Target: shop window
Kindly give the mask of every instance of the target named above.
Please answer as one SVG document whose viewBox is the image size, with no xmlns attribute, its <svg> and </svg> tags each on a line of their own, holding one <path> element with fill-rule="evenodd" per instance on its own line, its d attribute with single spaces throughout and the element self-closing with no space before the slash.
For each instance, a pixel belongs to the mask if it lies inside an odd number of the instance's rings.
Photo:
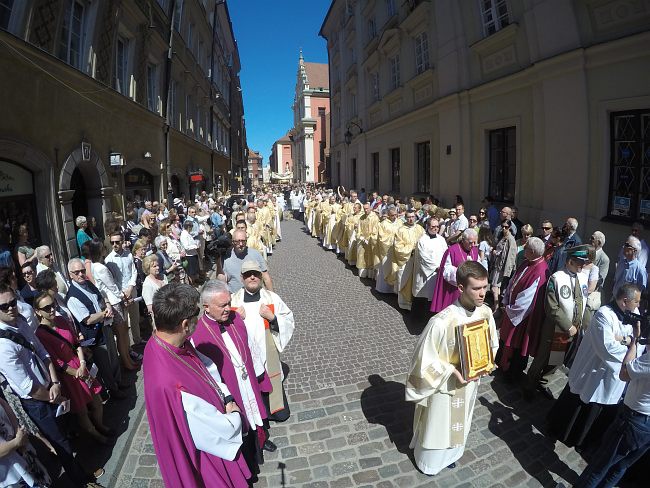
<svg viewBox="0 0 650 488">
<path fill-rule="evenodd" d="M 610 174 L 608 212 L 609 217 L 650 222 L 650 109 L 621 112 L 611 113 L 610 120 L 611 148 L 610 153 Z"/>
<path fill-rule="evenodd" d="M 488 153 L 489 183 L 488 194 L 496 201 L 507 203 L 514 203 L 516 168 L 516 127 L 509 127 L 489 131 L 488 136 L 489 155 Z"/>
<path fill-rule="evenodd" d="M 416 182 L 417 192 L 422 193 L 430 193 L 430 142 L 425 142 L 416 144 Z"/>
<path fill-rule="evenodd" d="M 391 164 L 391 191 L 396 194 L 400 194 L 400 148 L 390 148 Z"/>
</svg>

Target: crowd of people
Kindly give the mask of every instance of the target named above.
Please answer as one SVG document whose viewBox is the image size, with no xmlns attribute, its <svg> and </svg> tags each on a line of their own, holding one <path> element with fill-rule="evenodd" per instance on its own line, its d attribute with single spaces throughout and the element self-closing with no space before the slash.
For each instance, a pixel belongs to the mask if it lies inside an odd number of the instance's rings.
<svg viewBox="0 0 650 488">
<path fill-rule="evenodd" d="M 533 402 L 545 397 L 556 401 L 548 414 L 548 435 L 580 450 L 593 448 L 588 467 L 574 486 L 613 486 L 650 447 L 650 360 L 643 344 L 648 333 L 645 319 L 648 247 L 641 237 L 643 226 L 636 222 L 616 258 L 609 290 L 610 261 L 603 249 L 606 235 L 596 230 L 585 245 L 578 233 L 578 220 L 569 216 L 560 227 L 545 219 L 535 228 L 519 219 L 516 207 L 498 207 L 487 197 L 476 214 L 467 214 L 460 195 L 452 208 L 445 208 L 433 197 L 400 199 L 393 196 L 304 185 L 233 195 L 199 193 L 192 202 L 179 197 L 169 201 L 132 201 L 123 214 L 113 213 L 98 232 L 94 217 L 76 216 L 78 255 L 59 267 L 48 245 L 34 246 L 26 224 L 17 228 L 12 250 L 0 252 L 0 379 L 0 420 L 5 448 L 0 454 L 6 485 L 49 486 L 58 475 L 57 463 L 34 452 L 50 448 L 73 486 L 96 486 L 103 469 L 92 470 L 77 461 L 70 438 L 78 433 L 100 444 L 112 445 L 115 431 L 104 423 L 104 409 L 125 398 L 134 377 L 127 372 L 143 369 L 147 416 L 160 469 L 166 486 L 196 486 L 209 479 L 219 486 L 246 487 L 255 482 L 265 451 L 274 451 L 271 422 L 284 422 L 290 415 L 280 357 L 295 329 L 293 313 L 274 291 L 269 262 L 282 236 L 281 221 L 288 210 L 325 249 L 338 254 L 359 277 L 373 281 L 377 293 L 397 296 L 397 306 L 406 313 L 432 316 L 415 347 L 406 384 L 406 400 L 416 403 L 412 447 L 418 469 L 432 476 L 462 458 L 479 385 L 460 365 L 460 340 L 455 331 L 462 326 L 483 324 L 487 334 L 484 348 L 497 368 L 493 373 Z M 568 373 L 568 382 L 557 401 L 546 384 L 560 366 Z"/>
</svg>

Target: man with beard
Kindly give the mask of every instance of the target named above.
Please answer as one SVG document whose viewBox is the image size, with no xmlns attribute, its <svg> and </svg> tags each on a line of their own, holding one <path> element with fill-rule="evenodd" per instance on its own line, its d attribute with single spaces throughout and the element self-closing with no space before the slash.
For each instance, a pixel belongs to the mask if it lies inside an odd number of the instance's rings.
<svg viewBox="0 0 650 488">
<path fill-rule="evenodd" d="M 286 347 L 291 338 L 295 327 L 293 313 L 278 295 L 262 288 L 262 273 L 257 262 L 248 260 L 242 264 L 242 281 L 245 286 L 232 296 L 232 307 L 239 312 L 244 320 L 248 334 L 248 341 L 255 371 L 262 394 L 262 398 L 269 420 L 284 421 L 289 418 L 290 412 L 283 386 L 283 374 L 279 356 Z"/>
<path fill-rule="evenodd" d="M 478 261 L 478 250 L 477 243 L 478 235 L 474 229 L 466 229 L 461 235 L 461 241 L 450 246 L 441 259 L 442 279 L 438 279 L 434 288 L 430 310 L 435 313 L 440 311 L 455 301 L 461 292 L 457 289 L 456 273 L 459 265 L 468 260 Z"/>
<path fill-rule="evenodd" d="M 413 354 L 406 384 L 406 400 L 416 403 L 411 444 L 418 468 L 427 475 L 435 475 L 445 467 L 455 467 L 455 462 L 462 457 L 470 429 L 479 381 L 466 381 L 461 373 L 459 344 L 456 337 L 456 330 L 459 326 L 479 321 L 487 321 L 490 336 L 488 345 L 495 353 L 498 346 L 497 334 L 491 309 L 484 304 L 488 283 L 486 270 L 479 262 L 465 261 L 459 267 L 455 275 L 460 293 L 459 298 L 431 319 L 422 334 Z"/>
</svg>

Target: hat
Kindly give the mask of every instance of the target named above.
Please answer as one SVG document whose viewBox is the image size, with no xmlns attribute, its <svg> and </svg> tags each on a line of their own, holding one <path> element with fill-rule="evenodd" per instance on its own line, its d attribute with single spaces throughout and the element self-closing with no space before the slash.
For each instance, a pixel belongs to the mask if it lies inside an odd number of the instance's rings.
<svg viewBox="0 0 650 488">
<path fill-rule="evenodd" d="M 261 273 L 261 269 L 259 265 L 256 261 L 251 260 L 248 260 L 244 261 L 241 267 L 241 274 L 243 274 L 250 271 L 255 271 Z"/>
<path fill-rule="evenodd" d="M 589 245 L 579 245 L 566 250 L 567 255 L 567 259 L 572 258 L 579 261 L 583 263 L 587 262 L 589 259 Z"/>
<path fill-rule="evenodd" d="M 173 203 L 175 205 L 179 205 L 181 202 L 180 198 L 174 198 Z"/>
</svg>

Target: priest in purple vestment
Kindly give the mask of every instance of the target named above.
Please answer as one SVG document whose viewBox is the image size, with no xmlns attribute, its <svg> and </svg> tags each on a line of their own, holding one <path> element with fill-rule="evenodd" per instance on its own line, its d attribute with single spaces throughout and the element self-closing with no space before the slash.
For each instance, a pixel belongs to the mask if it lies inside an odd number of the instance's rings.
<svg viewBox="0 0 650 488">
<path fill-rule="evenodd" d="M 438 277 L 433 294 L 430 308 L 431 312 L 437 313 L 456 301 L 461 294 L 457 287 L 456 276 L 457 269 L 459 265 L 468 260 L 478 261 L 478 250 L 477 246 L 478 234 L 474 229 L 467 228 L 462 234 L 459 242 L 449 247 L 442 257 Z"/>
<path fill-rule="evenodd" d="M 194 329 L 200 310 L 198 306 L 199 293 L 188 284 L 173 283 L 160 288 L 154 296 L 152 306 L 157 329 L 145 348 L 143 367 L 145 402 L 154 448 L 165 486 L 169 488 L 230 488 L 248 487 L 251 474 L 241 453 L 242 435 L 242 416 L 226 386 L 222 383 L 214 364 L 198 353 L 187 339 Z"/>
<path fill-rule="evenodd" d="M 496 360 L 501 370 L 514 380 L 521 376 L 527 365 L 533 327 L 539 313 L 543 313 L 544 299 L 544 292 L 549 273 L 547 264 L 544 258 L 545 243 L 540 239 L 532 236 L 527 242 L 524 248 L 525 261 L 519 267 L 511 279 L 504 293 L 502 302 L 504 306 L 501 317 L 500 334 L 501 341 Z"/>
<path fill-rule="evenodd" d="M 268 375 L 260 381 L 256 377 L 245 324 L 240 315 L 231 309 L 231 296 L 227 286 L 223 281 L 211 280 L 204 285 L 201 294 L 201 302 L 205 312 L 200 318 L 191 339 L 197 350 L 212 360 L 218 368 L 219 373 L 238 405 L 242 406 L 243 428 L 244 436 L 242 452 L 254 476 L 258 473 L 258 465 L 264 462 L 262 449 L 275 450 L 268 440 L 268 415 L 260 392 L 272 389 Z"/>
</svg>

